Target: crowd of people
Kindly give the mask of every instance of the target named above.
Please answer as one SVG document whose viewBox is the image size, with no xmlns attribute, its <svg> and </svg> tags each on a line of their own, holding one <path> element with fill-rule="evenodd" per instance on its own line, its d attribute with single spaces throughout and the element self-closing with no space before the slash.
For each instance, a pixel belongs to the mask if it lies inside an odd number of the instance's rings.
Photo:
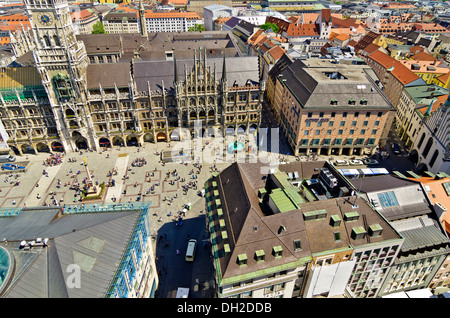
<svg viewBox="0 0 450 318">
<path fill-rule="evenodd" d="M 56 154 L 51 154 L 47 159 L 43 161 L 43 165 L 46 166 L 53 166 L 61 164 L 63 161 L 63 154 L 55 153 Z"/>
</svg>

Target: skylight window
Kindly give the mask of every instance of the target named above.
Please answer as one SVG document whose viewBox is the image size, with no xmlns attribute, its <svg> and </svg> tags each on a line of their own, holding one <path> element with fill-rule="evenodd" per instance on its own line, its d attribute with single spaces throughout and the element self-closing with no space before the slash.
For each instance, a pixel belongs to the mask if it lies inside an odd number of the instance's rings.
<svg viewBox="0 0 450 318">
<path fill-rule="evenodd" d="M 336 72 L 321 72 L 328 78 L 334 80 L 338 80 L 347 79 L 347 77 L 346 77 L 339 72 L 335 71 Z"/>
<path fill-rule="evenodd" d="M 387 208 L 387 207 L 398 206 L 399 204 L 395 195 L 393 191 L 389 191 L 391 192 L 378 193 L 378 198 L 382 207 Z"/>
</svg>

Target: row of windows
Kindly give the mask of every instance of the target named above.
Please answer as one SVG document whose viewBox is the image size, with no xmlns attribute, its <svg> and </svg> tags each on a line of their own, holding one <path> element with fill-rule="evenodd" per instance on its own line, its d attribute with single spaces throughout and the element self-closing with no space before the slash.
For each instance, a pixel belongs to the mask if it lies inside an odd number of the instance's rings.
<svg viewBox="0 0 450 318">
<path fill-rule="evenodd" d="M 354 118 L 358 118 L 360 114 L 360 112 L 354 112 L 353 115 Z M 308 112 L 307 115 L 308 118 L 312 118 L 313 117 L 313 113 L 312 112 Z M 319 118 L 323 118 L 325 114 L 324 112 L 319 112 Z M 342 115 L 343 118 L 345 118 L 348 116 L 348 112 L 343 112 Z M 336 116 L 336 112 L 331 112 L 331 113 L 330 117 L 334 118 Z M 366 112 L 365 115 L 365 117 L 369 117 L 371 116 L 371 112 Z M 377 115 L 377 117 L 382 117 L 383 113 L 384 112 L 378 112 Z"/>
<path fill-rule="evenodd" d="M 320 135 L 325 132 L 319 129 L 314 130 L 310 130 L 306 129 L 304 132 L 305 137 L 306 136 L 310 135 L 310 133 L 315 135 L 317 136 Z M 365 129 L 361 129 L 360 131 L 360 135 L 365 135 L 369 133 L 370 132 Z M 355 134 L 355 130 L 354 129 L 350 129 L 348 133 L 348 135 L 353 135 Z M 378 131 L 377 129 L 372 129 L 371 132 L 372 135 L 376 135 Z M 331 130 L 326 130 L 326 132 L 327 137 L 328 136 L 332 134 L 332 130 L 330 129 Z M 337 133 L 339 135 L 343 135 L 344 130 L 340 129 Z"/>
<path fill-rule="evenodd" d="M 375 145 L 376 143 L 376 138 L 367 138 L 369 139 L 362 138 L 358 138 L 355 140 L 352 138 L 348 138 L 344 139 L 340 138 L 335 138 L 334 140 L 330 138 L 320 139 L 321 138 L 317 138 L 315 139 L 302 139 L 300 145 L 303 146 L 324 146 L 339 145 L 350 146 L 354 145 L 358 146 L 367 145 Z"/>
<path fill-rule="evenodd" d="M 351 124 L 352 127 L 355 127 L 361 125 L 364 127 L 367 127 L 369 122 L 368 121 L 364 121 L 359 123 L 356 121 L 352 121 Z M 316 124 L 317 127 L 322 127 L 322 126 L 324 122 L 320 121 L 319 120 Z M 347 121 L 340 121 L 340 127 L 344 127 L 346 125 Z M 311 125 L 311 121 L 306 120 L 305 125 L 306 127 L 310 127 Z M 328 121 L 328 127 L 333 127 L 334 125 L 334 121 Z M 380 125 L 380 121 L 378 120 L 374 122 L 373 126 L 377 127 L 378 126 Z"/>
</svg>

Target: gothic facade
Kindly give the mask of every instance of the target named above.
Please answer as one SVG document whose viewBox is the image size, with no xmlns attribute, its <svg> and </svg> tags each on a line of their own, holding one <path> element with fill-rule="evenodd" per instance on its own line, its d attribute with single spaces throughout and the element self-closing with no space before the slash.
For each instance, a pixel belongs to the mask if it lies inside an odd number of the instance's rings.
<svg viewBox="0 0 450 318">
<path fill-rule="evenodd" d="M 76 39 L 66 0 L 25 0 L 25 7 L 31 22 L 34 45 L 33 56 L 36 67 L 18 68 L 19 72 L 37 73 L 39 79 L 17 87 L 4 87 L 0 92 L 0 115 L 9 137 L 8 144 L 17 154 L 56 151 L 72 152 L 81 149 L 99 150 L 103 147 L 142 145 L 146 142 L 179 140 L 183 138 L 178 128 L 185 128 L 193 134 L 195 121 L 200 120 L 203 129 L 199 133 L 208 135 L 250 133 L 259 128 L 262 102 L 266 83 L 259 79 L 257 59 L 246 57 L 224 57 L 207 59 L 206 49 L 193 50 L 192 59 L 158 61 L 132 59 L 128 62 L 90 65 L 84 42 Z M 147 40 L 147 34 L 141 34 L 142 38 Z"/>
</svg>

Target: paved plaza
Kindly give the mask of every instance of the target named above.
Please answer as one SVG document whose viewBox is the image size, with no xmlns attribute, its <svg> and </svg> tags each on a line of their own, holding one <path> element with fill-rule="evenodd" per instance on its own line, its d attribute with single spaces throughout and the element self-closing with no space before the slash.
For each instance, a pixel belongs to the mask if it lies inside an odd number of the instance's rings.
<svg viewBox="0 0 450 318">
<path fill-rule="evenodd" d="M 205 182 L 213 173 L 221 171 L 234 161 L 254 162 L 258 159 L 289 162 L 300 159 L 288 154 L 286 147 L 280 147 L 281 154 L 260 153 L 258 158 L 243 151 L 234 157 L 229 155 L 224 148 L 222 153 L 215 142 L 202 140 L 202 143 L 192 144 L 192 149 L 202 148 L 203 154 L 216 155 L 215 160 L 204 157 L 200 164 L 178 162 L 162 163 L 160 153 L 174 150 L 176 154 L 180 148 L 180 143 L 175 142 L 167 143 L 147 144 L 143 147 L 115 147 L 100 153 L 96 152 L 70 153 L 64 156 L 61 163 L 50 166 L 44 164 L 51 155 L 47 153 L 19 156 L 15 163 L 26 166 L 26 172 L 12 173 L 1 171 L 0 180 L 0 213 L 18 213 L 22 208 L 50 205 L 66 206 L 66 208 L 89 206 L 117 204 L 118 206 L 136 202 L 150 202 L 150 223 L 152 234 L 156 235 L 154 245 L 160 282 L 156 297 L 168 298 L 174 297 L 177 287 L 187 287 L 191 289 L 191 298 L 213 298 L 214 288 L 213 269 L 206 246 L 199 251 L 195 266 L 184 261 L 183 255 L 188 237 L 195 238 L 201 245 L 208 240 L 205 219 L 205 198 L 199 194 Z M 106 187 L 101 198 L 81 201 L 76 189 L 77 185 L 82 188 L 84 180 L 88 179 L 88 172 L 94 182 L 115 185 Z M 185 213 L 182 227 L 176 225 L 176 218 L 189 202 L 192 207 Z M 333 160 L 351 158 L 343 156 L 339 157 L 334 156 Z M 247 140 L 242 140 L 246 150 L 249 144 Z M 332 158 L 320 156 L 317 160 L 326 160 Z M 302 155 L 301 160 L 311 160 Z M 86 159 L 88 171 L 83 163 Z"/>
</svg>

